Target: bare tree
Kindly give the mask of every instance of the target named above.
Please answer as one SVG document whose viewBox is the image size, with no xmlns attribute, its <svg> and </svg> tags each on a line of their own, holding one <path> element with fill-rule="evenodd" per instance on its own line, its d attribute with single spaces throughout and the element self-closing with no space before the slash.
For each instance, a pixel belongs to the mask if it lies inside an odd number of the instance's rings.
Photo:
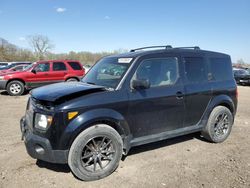
<svg viewBox="0 0 250 188">
<path fill-rule="evenodd" d="M 34 51 L 40 60 L 44 59 L 47 53 L 52 49 L 53 49 L 54 45 L 51 42 L 47 36 L 41 35 L 31 35 L 33 36 L 28 36 L 28 38 L 27 38 L 31 47 L 32 47 Z"/>
</svg>

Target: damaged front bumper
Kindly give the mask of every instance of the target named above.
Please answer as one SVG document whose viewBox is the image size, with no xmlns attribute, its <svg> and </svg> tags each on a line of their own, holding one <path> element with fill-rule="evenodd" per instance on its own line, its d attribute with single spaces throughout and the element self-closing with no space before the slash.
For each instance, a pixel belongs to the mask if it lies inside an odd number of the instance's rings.
<svg viewBox="0 0 250 188">
<path fill-rule="evenodd" d="M 28 153 L 31 157 L 37 159 L 53 163 L 58 163 L 63 164 L 67 163 L 68 155 L 68 150 L 53 150 L 51 146 L 50 142 L 48 139 L 34 134 L 30 131 L 25 122 L 25 118 L 23 117 L 20 121 L 20 125 L 22 136 L 22 141 L 23 139 Z"/>
</svg>

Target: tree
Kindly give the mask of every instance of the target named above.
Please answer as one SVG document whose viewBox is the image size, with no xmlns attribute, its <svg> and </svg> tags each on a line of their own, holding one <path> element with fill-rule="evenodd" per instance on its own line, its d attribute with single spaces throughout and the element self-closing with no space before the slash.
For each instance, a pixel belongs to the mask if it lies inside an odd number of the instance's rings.
<svg viewBox="0 0 250 188">
<path fill-rule="evenodd" d="M 31 35 L 33 36 L 28 36 L 28 40 L 30 45 L 39 59 L 39 60 L 43 60 L 47 54 L 48 53 L 49 53 L 52 48 L 53 50 L 54 45 L 51 42 L 47 36 L 41 35 Z"/>
<path fill-rule="evenodd" d="M 237 64 L 243 65 L 246 64 L 243 59 L 239 59 L 238 61 L 237 59 Z"/>
</svg>

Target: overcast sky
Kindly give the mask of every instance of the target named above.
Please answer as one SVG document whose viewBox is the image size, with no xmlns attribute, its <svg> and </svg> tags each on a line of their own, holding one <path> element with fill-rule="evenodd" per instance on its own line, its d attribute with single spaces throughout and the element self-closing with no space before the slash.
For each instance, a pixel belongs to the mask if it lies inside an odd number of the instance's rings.
<svg viewBox="0 0 250 188">
<path fill-rule="evenodd" d="M 250 64 L 250 0 L 119 0 L 70 0 L 0 0 L 0 37 L 4 38 L 10 42 L 22 47 L 29 48 L 26 39 L 27 35 L 40 34 L 47 35 L 55 45 L 54 52 L 85 51 L 99 52 L 100 51 L 112 51 L 120 48 L 127 49 L 151 45 L 161 45 L 170 44 L 174 46 L 192 46 L 197 45 L 204 49 L 224 52 L 230 54 L 234 62 L 241 58 Z"/>
</svg>

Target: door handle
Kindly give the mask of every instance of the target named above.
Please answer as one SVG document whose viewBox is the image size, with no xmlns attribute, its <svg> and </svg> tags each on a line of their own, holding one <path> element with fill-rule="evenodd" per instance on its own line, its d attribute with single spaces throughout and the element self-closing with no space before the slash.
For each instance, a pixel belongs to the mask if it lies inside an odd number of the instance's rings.
<svg viewBox="0 0 250 188">
<path fill-rule="evenodd" d="M 176 98 L 179 99 L 183 99 L 183 93 L 179 91 L 176 93 Z"/>
</svg>

